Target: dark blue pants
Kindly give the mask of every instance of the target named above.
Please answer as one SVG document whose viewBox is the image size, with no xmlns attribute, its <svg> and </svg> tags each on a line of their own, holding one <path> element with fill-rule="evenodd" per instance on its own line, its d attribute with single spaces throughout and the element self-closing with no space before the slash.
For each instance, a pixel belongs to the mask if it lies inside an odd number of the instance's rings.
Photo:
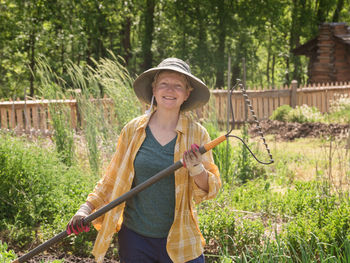
<svg viewBox="0 0 350 263">
<path fill-rule="evenodd" d="M 120 262 L 123 263 L 172 263 L 172 261 L 168 255 L 166 248 L 167 238 L 155 238 L 145 237 L 134 232 L 123 225 L 121 229 L 118 233 L 119 252 Z M 189 263 L 203 263 L 205 262 L 203 254 L 201 256 L 193 260 L 186 262 Z"/>
</svg>

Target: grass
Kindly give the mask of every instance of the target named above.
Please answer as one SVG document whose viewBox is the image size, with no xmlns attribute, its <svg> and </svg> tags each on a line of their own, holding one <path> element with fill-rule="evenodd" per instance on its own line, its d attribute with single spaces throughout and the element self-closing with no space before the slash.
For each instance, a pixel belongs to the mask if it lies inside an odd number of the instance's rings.
<svg viewBox="0 0 350 263">
<path fill-rule="evenodd" d="M 344 184 L 348 187 L 349 163 L 349 151 L 347 145 L 347 138 L 298 138 L 292 141 L 276 141 L 274 134 L 265 136 L 272 153 L 275 163 L 269 166 L 265 166 L 270 174 L 277 174 L 285 179 L 305 181 L 317 180 L 318 179 L 331 180 L 335 187 L 342 187 L 343 190 L 348 190 Z M 238 142 L 232 142 L 231 145 L 236 146 Z M 260 144 L 259 151 L 263 151 L 263 148 Z M 255 137 L 254 141 L 259 141 Z"/>
<path fill-rule="evenodd" d="M 266 138 L 276 163 L 268 166 L 263 166 L 266 171 L 266 177 L 251 180 L 242 185 L 235 180 L 228 180 L 217 198 L 200 206 L 199 211 L 200 225 L 208 244 L 206 248 L 207 262 L 345 262 L 341 259 L 349 258 L 348 226 L 348 219 L 349 200 L 347 183 L 350 170 L 350 165 L 348 152 L 346 145 L 347 138 L 302 138 L 291 142 L 277 141 L 274 136 L 267 135 Z M 253 146 L 255 152 L 263 159 L 267 157 L 261 145 Z M 240 144 L 238 140 L 231 140 L 230 145 L 237 148 Z M 234 166 L 238 158 L 237 153 L 232 157 Z M 234 134 L 240 136 L 240 131 L 235 129 Z M 250 140 L 253 145 L 260 139 Z"/>
</svg>

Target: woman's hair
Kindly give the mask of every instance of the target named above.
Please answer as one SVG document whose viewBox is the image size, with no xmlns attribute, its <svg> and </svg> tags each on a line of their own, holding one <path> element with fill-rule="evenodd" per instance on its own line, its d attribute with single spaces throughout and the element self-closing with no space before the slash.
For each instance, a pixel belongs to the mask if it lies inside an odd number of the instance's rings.
<svg viewBox="0 0 350 263">
<path fill-rule="evenodd" d="M 160 74 L 164 72 L 174 72 L 179 74 L 183 76 L 184 76 L 184 77 L 186 84 L 186 89 L 192 91 L 193 89 L 190 84 L 186 75 L 175 71 L 169 70 L 159 70 L 154 77 L 154 79 L 152 83 L 152 88 L 155 88 L 155 85 L 157 81 Z"/>
</svg>

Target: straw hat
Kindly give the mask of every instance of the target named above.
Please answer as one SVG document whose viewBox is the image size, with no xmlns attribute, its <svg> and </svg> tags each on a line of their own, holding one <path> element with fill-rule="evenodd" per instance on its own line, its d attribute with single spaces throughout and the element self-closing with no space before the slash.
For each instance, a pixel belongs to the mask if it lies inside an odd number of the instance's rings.
<svg viewBox="0 0 350 263">
<path fill-rule="evenodd" d="M 189 98 L 182 104 L 181 109 L 183 111 L 188 111 L 202 106 L 206 104 L 209 100 L 210 94 L 208 87 L 199 79 L 193 75 L 191 73 L 189 65 L 180 59 L 176 58 L 167 58 L 161 62 L 158 66 L 147 70 L 137 77 L 133 84 L 136 95 L 140 100 L 148 104 L 151 104 L 152 96 L 153 95 L 152 88 L 152 83 L 156 74 L 162 70 L 170 70 L 175 71 L 181 73 L 185 75 L 190 85 L 193 89 L 190 94 Z"/>
</svg>

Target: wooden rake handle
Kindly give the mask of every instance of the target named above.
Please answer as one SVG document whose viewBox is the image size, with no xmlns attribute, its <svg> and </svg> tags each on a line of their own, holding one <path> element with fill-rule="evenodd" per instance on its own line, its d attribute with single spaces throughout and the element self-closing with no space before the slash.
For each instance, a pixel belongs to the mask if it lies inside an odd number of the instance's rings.
<svg viewBox="0 0 350 263">
<path fill-rule="evenodd" d="M 84 218 L 84 224 L 87 224 L 104 214 L 133 196 L 147 188 L 157 182 L 163 178 L 172 174 L 177 170 L 183 166 L 182 159 L 167 168 L 161 171 L 144 182 L 131 189 L 131 190 L 112 201 L 95 212 Z M 56 243 L 68 236 L 67 231 L 63 231 L 52 238 L 38 246 L 26 254 L 11 262 L 14 263 L 20 263 L 25 262 L 41 252 L 45 251 L 47 249 Z M 225 134 L 204 145 L 199 147 L 199 150 L 202 154 L 210 150 L 222 142 L 226 139 Z"/>
</svg>

